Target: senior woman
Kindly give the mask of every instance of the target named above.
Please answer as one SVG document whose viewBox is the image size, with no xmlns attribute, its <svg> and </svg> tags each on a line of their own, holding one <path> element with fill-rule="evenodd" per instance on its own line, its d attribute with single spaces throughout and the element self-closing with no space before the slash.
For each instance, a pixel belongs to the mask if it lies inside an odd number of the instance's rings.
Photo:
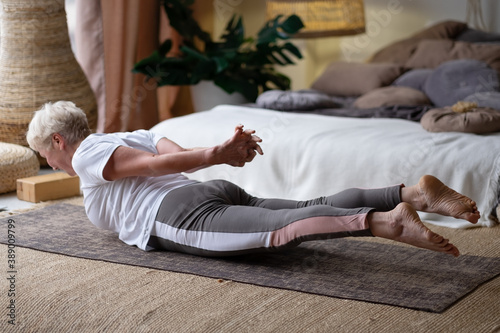
<svg viewBox="0 0 500 333">
<path fill-rule="evenodd" d="M 475 202 L 449 188 L 433 176 L 423 176 L 418 184 L 407 187 L 400 185 L 377 189 L 349 189 L 334 195 L 303 201 L 256 198 L 230 182 L 219 180 L 200 182 L 188 179 L 184 173 L 218 164 L 228 164 L 235 167 L 241 167 L 263 153 L 260 145 L 261 139 L 251 131 L 238 124 L 233 135 L 226 141 L 213 147 L 186 149 L 163 136 L 145 130 L 123 133 L 91 134 L 84 112 L 71 102 L 46 103 L 34 116 L 29 126 L 27 137 L 30 147 L 40 153 L 54 169 L 61 169 L 80 178 L 86 212 L 91 222 L 98 227 L 115 231 L 123 242 L 144 250 L 161 249 L 207 256 L 224 256 L 278 250 L 296 246 L 303 241 L 350 236 L 377 236 L 456 256 L 460 253 L 448 240 L 428 229 L 420 220 L 416 210 L 438 213 L 464 219 L 475 224 L 480 217 Z"/>
</svg>

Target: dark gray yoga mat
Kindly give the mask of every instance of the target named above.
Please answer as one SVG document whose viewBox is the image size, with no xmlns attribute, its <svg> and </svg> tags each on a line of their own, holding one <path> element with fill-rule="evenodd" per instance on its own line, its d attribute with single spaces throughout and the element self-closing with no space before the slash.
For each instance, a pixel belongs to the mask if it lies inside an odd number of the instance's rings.
<svg viewBox="0 0 500 333">
<path fill-rule="evenodd" d="M 500 274 L 500 258 L 490 258 L 464 255 L 458 258 L 425 250 L 345 238 L 303 243 L 299 247 L 283 252 L 225 258 L 205 258 L 178 253 L 157 251 L 147 252 L 121 242 L 114 233 L 94 227 L 87 218 L 83 207 L 69 204 L 59 204 L 2 219 L 4 226 L 10 219 L 15 228 L 15 240 L 17 246 L 82 258 L 132 265 L 230 280 L 262 286 L 286 289 L 327 296 L 391 305 L 432 312 L 442 312 L 483 283 Z M 0 243 L 7 244 L 6 231 L 2 236 Z"/>
</svg>

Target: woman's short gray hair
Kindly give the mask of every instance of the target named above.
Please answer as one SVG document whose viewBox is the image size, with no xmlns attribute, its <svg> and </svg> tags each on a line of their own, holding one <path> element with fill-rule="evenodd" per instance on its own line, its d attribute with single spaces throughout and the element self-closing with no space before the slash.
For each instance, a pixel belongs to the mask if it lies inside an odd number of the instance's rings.
<svg viewBox="0 0 500 333">
<path fill-rule="evenodd" d="M 43 105 L 41 109 L 35 112 L 33 119 L 31 120 L 27 134 L 27 140 L 29 145 L 33 150 L 38 151 L 41 149 L 48 150 L 52 149 L 52 135 L 58 133 L 66 139 L 67 144 L 73 144 L 85 138 L 91 133 L 85 113 L 72 102 L 66 101 L 59 101 L 54 103 L 50 102 Z"/>
</svg>

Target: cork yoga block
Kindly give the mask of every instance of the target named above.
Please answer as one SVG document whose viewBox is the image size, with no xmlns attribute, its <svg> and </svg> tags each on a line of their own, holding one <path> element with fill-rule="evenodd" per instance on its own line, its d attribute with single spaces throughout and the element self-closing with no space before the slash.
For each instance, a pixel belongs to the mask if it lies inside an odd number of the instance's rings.
<svg viewBox="0 0 500 333">
<path fill-rule="evenodd" d="M 61 172 L 18 179 L 17 182 L 17 195 L 18 199 L 35 203 L 43 201 L 59 199 L 80 195 L 79 176 L 69 176 L 68 174 Z"/>
</svg>

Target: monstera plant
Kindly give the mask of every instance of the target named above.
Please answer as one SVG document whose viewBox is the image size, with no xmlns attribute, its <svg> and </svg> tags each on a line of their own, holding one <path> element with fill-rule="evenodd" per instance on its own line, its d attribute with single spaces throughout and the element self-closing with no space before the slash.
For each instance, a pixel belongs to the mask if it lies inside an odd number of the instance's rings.
<svg viewBox="0 0 500 333">
<path fill-rule="evenodd" d="M 261 92 L 271 89 L 278 89 L 285 90 L 290 88 L 290 79 L 284 75 L 275 70 L 275 65 L 289 65 L 294 64 L 293 58 L 302 58 L 301 53 L 297 47 L 287 40 L 302 28 L 303 24 L 300 18 L 294 14 L 286 18 L 279 16 L 268 21 L 258 33 L 257 38 L 245 37 L 242 18 L 234 15 L 227 25 L 224 32 L 218 41 L 214 41 L 207 32 L 203 31 L 192 15 L 192 11 L 189 7 L 195 0 L 163 0 L 162 5 L 166 12 L 171 26 L 182 36 L 181 54 L 177 56 L 167 56 L 172 47 L 172 41 L 168 38 L 151 55 L 135 64 L 132 72 L 141 73 L 157 81 L 158 86 L 171 85 L 194 85 L 203 80 L 210 80 L 228 93 L 238 92 L 245 96 L 247 100 L 254 101 Z"/>
</svg>

